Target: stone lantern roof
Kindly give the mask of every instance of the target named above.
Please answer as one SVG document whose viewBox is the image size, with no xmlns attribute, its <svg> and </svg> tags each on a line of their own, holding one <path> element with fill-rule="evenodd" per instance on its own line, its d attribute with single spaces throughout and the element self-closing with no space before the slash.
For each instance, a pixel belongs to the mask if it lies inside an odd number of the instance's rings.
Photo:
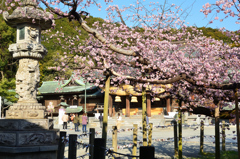
<svg viewBox="0 0 240 159">
<path fill-rule="evenodd" d="M 37 3 L 36 0 L 24 0 L 23 2 L 23 6 L 21 7 L 16 8 L 10 16 L 8 12 L 3 12 L 3 17 L 7 24 L 11 26 L 12 27 L 17 27 L 18 24 L 27 23 L 35 24 L 40 26 L 41 30 L 45 30 L 51 28 L 52 24 L 52 20 L 48 17 L 51 15 L 49 12 L 45 12 L 42 10 L 35 8 L 37 7 Z"/>
</svg>

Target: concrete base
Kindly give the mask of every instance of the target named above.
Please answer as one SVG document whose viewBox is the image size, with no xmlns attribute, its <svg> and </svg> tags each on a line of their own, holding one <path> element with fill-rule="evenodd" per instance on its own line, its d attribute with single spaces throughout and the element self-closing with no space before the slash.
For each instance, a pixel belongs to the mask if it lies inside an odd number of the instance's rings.
<svg viewBox="0 0 240 159">
<path fill-rule="evenodd" d="M 55 159 L 56 157 L 58 145 L 59 135 L 59 129 L 48 129 L 53 127 L 48 119 L 30 119 L 26 120 L 22 119 L 0 119 L 0 159 Z"/>
</svg>

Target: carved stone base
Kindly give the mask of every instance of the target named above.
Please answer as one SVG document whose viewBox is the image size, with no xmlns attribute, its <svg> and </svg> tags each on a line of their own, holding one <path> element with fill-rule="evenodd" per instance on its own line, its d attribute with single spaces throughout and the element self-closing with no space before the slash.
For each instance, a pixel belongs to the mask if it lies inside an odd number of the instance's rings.
<svg viewBox="0 0 240 159">
<path fill-rule="evenodd" d="M 31 158 L 38 159 L 55 159 L 57 150 L 57 144 L 59 137 L 59 130 L 55 129 L 48 129 L 51 125 L 48 119 L 30 119 L 26 120 L 22 119 L 0 119 L 0 159 L 33 159 Z"/>
<path fill-rule="evenodd" d="M 13 106 L 10 107 L 9 110 L 6 111 L 6 119 L 44 119 L 44 112 L 45 106 L 43 106 L 39 103 L 14 103 Z"/>
<path fill-rule="evenodd" d="M 0 159 L 56 159 L 57 157 L 57 152 L 58 146 L 56 145 L 52 145 L 50 146 L 40 146 L 22 147 L 12 147 L 0 146 Z"/>
</svg>

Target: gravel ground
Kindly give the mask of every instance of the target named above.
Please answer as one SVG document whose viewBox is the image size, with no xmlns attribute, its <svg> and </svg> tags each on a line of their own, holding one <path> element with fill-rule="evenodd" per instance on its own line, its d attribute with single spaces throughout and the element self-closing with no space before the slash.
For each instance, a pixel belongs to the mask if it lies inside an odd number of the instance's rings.
<svg viewBox="0 0 240 159">
<path fill-rule="evenodd" d="M 155 148 L 155 157 L 164 159 L 167 158 L 173 158 L 174 156 L 173 128 L 174 127 L 162 128 L 158 128 L 154 127 L 152 136 L 153 140 L 152 144 Z M 183 127 L 183 158 L 200 157 L 199 151 L 200 151 L 200 130 L 196 125 L 192 127 Z M 128 127 L 123 127 L 124 131 L 119 131 L 117 135 L 118 141 L 118 148 L 117 152 L 132 155 L 132 150 L 131 145 L 133 138 L 133 131 Z M 205 138 L 204 139 L 204 152 L 215 152 L 214 126 L 205 126 L 204 131 Z M 237 142 L 236 135 L 232 132 L 236 131 L 236 126 L 229 126 L 229 130 L 226 128 L 226 150 L 232 150 L 237 151 Z M 77 150 L 77 154 L 78 158 L 82 158 L 81 156 L 87 154 L 86 149 L 83 149 L 81 145 Z M 108 136 L 107 147 L 110 148 L 112 147 L 112 135 L 109 131 Z M 83 143 L 88 144 L 89 140 L 88 136 L 84 136 L 78 139 L 78 141 Z M 138 141 L 142 141 L 142 131 L 138 129 L 138 138 L 137 136 Z M 81 135 L 81 132 L 76 132 L 72 130 L 67 130 L 67 134 L 76 134 Z M 66 159 L 68 158 L 68 145 L 66 145 L 65 150 L 65 155 L 64 153 Z M 97 132 L 101 132 L 101 128 L 96 128 L 95 131 Z M 139 147 L 142 146 L 138 144 L 137 156 L 139 154 Z M 129 159 L 121 155 L 119 158 L 124 159 Z M 101 133 L 95 137 L 97 138 L 101 138 Z M 85 159 L 89 158 L 86 155 Z"/>
</svg>

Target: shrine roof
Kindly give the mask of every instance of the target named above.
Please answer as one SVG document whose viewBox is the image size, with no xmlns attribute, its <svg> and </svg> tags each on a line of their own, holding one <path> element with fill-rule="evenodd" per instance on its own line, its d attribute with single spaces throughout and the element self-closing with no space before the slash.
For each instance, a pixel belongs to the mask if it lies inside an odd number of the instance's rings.
<svg viewBox="0 0 240 159">
<path fill-rule="evenodd" d="M 78 93 L 83 92 L 84 94 L 85 89 L 89 92 L 90 90 L 94 90 L 98 88 L 92 84 L 88 83 L 84 83 L 84 82 L 83 78 L 76 78 L 72 75 L 69 80 L 57 81 L 43 81 L 42 87 L 38 88 L 38 93 L 39 91 L 40 95 L 47 94 L 57 94 L 74 93 Z"/>
</svg>

